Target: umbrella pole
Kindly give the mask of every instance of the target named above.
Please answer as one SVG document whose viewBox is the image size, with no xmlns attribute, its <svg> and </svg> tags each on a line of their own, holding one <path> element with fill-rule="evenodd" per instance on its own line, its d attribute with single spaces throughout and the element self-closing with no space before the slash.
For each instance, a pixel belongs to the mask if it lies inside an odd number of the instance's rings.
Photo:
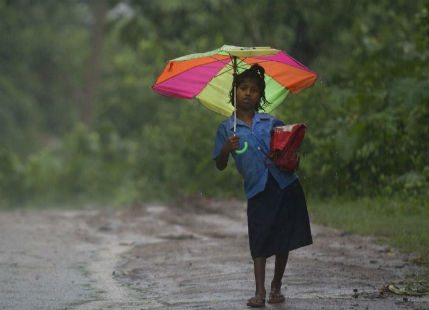
<svg viewBox="0 0 429 310">
<path fill-rule="evenodd" d="M 236 130 L 237 118 L 236 114 L 237 110 L 237 104 L 236 106 L 237 98 L 237 93 L 236 95 L 237 90 L 237 86 L 236 79 L 237 73 L 236 56 L 234 56 L 234 63 L 233 61 L 234 67 L 234 71 L 233 75 L 234 83 L 233 81 L 234 103 L 234 131 L 233 133 L 235 137 L 236 133 Z M 244 141 L 243 144 L 243 148 L 234 152 L 237 154 L 242 154 L 247 150 L 248 146 L 248 145 L 247 141 Z"/>
<path fill-rule="evenodd" d="M 234 81 L 234 136 L 236 132 L 236 86 Z"/>
<path fill-rule="evenodd" d="M 236 122 L 237 124 L 236 117 L 237 106 L 236 103 L 237 99 L 236 92 L 236 86 L 237 66 L 237 57 L 235 56 L 233 56 L 233 82 L 234 88 L 233 86 L 234 98 L 234 126 L 233 131 L 234 129 L 234 136 L 236 133 Z"/>
</svg>

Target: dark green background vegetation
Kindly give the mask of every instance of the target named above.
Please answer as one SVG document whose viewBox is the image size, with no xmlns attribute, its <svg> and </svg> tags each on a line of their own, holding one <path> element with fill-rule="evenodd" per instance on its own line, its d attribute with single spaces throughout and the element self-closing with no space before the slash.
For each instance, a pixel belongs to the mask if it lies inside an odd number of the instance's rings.
<svg viewBox="0 0 429 310">
<path fill-rule="evenodd" d="M 241 179 L 233 166 L 221 173 L 217 171 L 211 158 L 215 131 L 222 117 L 210 112 L 196 102 L 162 97 L 150 89 L 167 60 L 187 54 L 215 49 L 224 44 L 243 46 L 272 46 L 285 51 L 320 75 L 315 86 L 297 95 L 292 95 L 273 113 L 288 123 L 304 122 L 308 125 L 299 174 L 307 194 L 314 205 L 313 216 L 328 225 L 333 217 L 327 216 L 325 202 L 343 211 L 350 207 L 365 218 L 414 216 L 410 226 L 427 224 L 429 167 L 428 136 L 428 2 L 421 0 L 365 0 L 355 1 L 287 0 L 258 1 L 206 0 L 122 1 L 94 0 L 58 1 L 0 0 L 0 205 L 4 208 L 35 206 L 127 205 L 137 201 L 164 201 L 190 195 L 202 195 L 219 199 L 244 198 Z M 420 229 L 418 243 L 427 241 L 427 227 Z M 394 223 L 391 230 L 380 234 L 391 234 L 397 227 Z"/>
</svg>

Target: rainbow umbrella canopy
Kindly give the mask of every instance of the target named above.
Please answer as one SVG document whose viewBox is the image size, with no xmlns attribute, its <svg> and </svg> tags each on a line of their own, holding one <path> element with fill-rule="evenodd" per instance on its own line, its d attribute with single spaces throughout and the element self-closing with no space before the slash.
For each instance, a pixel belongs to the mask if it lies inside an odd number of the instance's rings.
<svg viewBox="0 0 429 310">
<path fill-rule="evenodd" d="M 153 86 L 153 90 L 160 94 L 172 97 L 190 99 L 196 99 L 210 110 L 229 117 L 235 109 L 231 104 L 229 95 L 232 85 L 234 74 L 238 74 L 247 69 L 253 64 L 257 63 L 265 69 L 266 97 L 269 103 L 263 106 L 264 112 L 270 112 L 283 102 L 289 93 L 296 93 L 313 85 L 316 79 L 317 75 L 284 52 L 270 47 L 242 47 L 225 45 L 220 48 L 209 52 L 192 54 L 177 58 L 169 61 Z"/>
</svg>

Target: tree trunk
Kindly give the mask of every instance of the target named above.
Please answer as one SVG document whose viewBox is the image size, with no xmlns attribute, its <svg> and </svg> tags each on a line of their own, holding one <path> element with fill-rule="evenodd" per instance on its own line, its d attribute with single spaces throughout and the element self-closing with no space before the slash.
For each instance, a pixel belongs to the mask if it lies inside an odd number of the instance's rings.
<svg viewBox="0 0 429 310">
<path fill-rule="evenodd" d="M 87 69 L 85 80 L 83 99 L 82 101 L 80 113 L 81 120 L 90 131 L 93 127 L 96 113 L 96 109 L 98 85 L 100 74 L 100 69 L 104 31 L 105 18 L 107 10 L 107 5 L 105 0 L 96 0 L 91 3 L 91 7 L 93 22 L 91 27 L 90 48 Z"/>
</svg>

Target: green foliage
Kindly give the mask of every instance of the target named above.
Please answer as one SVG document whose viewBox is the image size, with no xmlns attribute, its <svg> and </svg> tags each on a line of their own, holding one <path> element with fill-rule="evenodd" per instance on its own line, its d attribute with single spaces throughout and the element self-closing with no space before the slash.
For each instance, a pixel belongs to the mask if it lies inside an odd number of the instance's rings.
<svg viewBox="0 0 429 310">
<path fill-rule="evenodd" d="M 427 223 L 428 215 L 428 204 L 427 199 L 402 199 L 399 197 L 372 197 L 374 198 L 347 199 L 309 200 L 309 209 L 314 221 L 328 226 L 354 233 L 376 236 L 380 240 L 406 252 L 417 252 L 427 260 L 429 251 L 428 243 L 429 233 Z"/>
<path fill-rule="evenodd" d="M 428 159 L 428 98 L 429 92 L 427 86 L 428 53 L 427 48 L 427 8 L 420 2 L 416 5 L 410 5 L 405 2 L 397 1 L 397 6 L 391 7 L 391 2 L 384 1 L 369 5 L 365 2 L 358 2 L 351 8 L 360 18 L 353 19 L 349 28 L 342 28 L 338 32 L 339 38 L 347 38 L 348 47 L 343 47 L 343 51 L 349 50 L 352 57 L 340 57 L 343 68 L 322 78 L 322 82 L 306 94 L 301 94 L 286 106 L 282 106 L 277 113 L 288 121 L 305 121 L 309 126 L 304 148 L 305 156 L 301 166 L 303 174 L 309 182 L 311 192 L 322 196 L 351 194 L 356 195 L 372 195 L 397 193 L 401 195 L 426 195 L 429 175 Z M 320 72 L 316 66 L 315 71 Z"/>
<path fill-rule="evenodd" d="M 223 119 L 196 103 L 159 96 L 150 89 L 167 60 L 190 53 L 212 50 L 224 44 L 249 46 L 268 45 L 284 50 L 319 74 L 319 79 L 315 86 L 296 95 L 290 95 L 274 113 L 288 123 L 304 122 L 308 125 L 299 174 L 309 195 L 320 197 L 358 197 L 362 196 L 427 197 L 429 173 L 428 126 L 428 4 L 421 0 L 369 1 L 246 1 L 242 0 L 128 1 L 130 14 L 115 14 L 117 1 L 107 1 L 110 10 L 106 20 L 95 124 L 92 132 L 80 125 L 79 108 L 82 102 L 92 20 L 89 1 L 12 1 L 0 0 L 0 203 L 4 205 L 79 203 L 130 203 L 136 200 L 162 200 L 197 193 L 219 198 L 236 197 L 244 199 L 241 180 L 231 160 L 228 170 L 217 172 L 211 157 L 217 124 Z"/>
<path fill-rule="evenodd" d="M 211 112 L 202 107 L 196 102 L 189 102 L 183 105 L 176 101 L 165 104 L 160 110 L 164 110 L 159 119 L 159 124 L 144 128 L 143 137 L 145 143 L 142 147 L 139 167 L 142 175 L 152 175 L 151 181 L 155 183 L 169 194 L 175 196 L 202 193 L 209 196 L 228 197 L 241 193 L 242 187 L 240 178 L 233 166 L 225 174 L 217 172 L 212 157 L 212 151 L 215 134 L 215 129 L 221 118 L 213 116 Z M 174 104 L 180 108 L 176 115 L 168 112 Z"/>
<path fill-rule="evenodd" d="M 38 141 L 65 133 L 76 120 L 75 102 L 79 95 L 80 81 L 86 47 L 87 33 L 83 18 L 77 18 L 86 12 L 82 7 L 70 2 L 61 3 L 57 1 L 49 0 L 43 2 L 23 0 L 12 1 L 0 0 L 0 130 L 2 134 L 0 142 L 0 147 L 9 147 L 21 154 L 27 154 L 37 149 Z"/>
</svg>

